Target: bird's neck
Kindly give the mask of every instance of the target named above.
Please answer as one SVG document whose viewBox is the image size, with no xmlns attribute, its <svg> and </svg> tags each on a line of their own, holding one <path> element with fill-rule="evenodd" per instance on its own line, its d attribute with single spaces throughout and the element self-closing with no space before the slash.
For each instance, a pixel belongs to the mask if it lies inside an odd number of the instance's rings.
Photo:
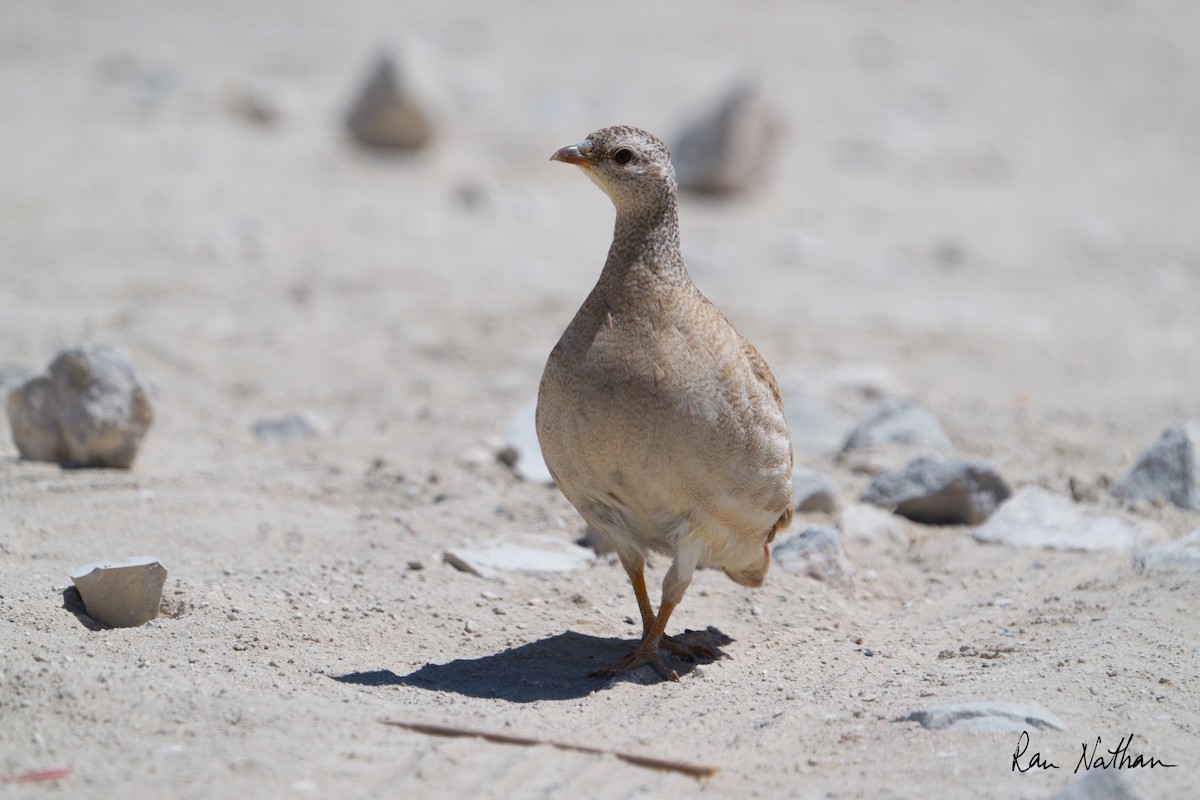
<svg viewBox="0 0 1200 800">
<path fill-rule="evenodd" d="M 601 277 L 599 286 L 612 298 L 656 283 L 683 283 L 690 282 L 681 252 L 677 207 L 676 202 L 666 202 L 649 209 L 626 210 L 618 208 L 613 239 Z"/>
</svg>

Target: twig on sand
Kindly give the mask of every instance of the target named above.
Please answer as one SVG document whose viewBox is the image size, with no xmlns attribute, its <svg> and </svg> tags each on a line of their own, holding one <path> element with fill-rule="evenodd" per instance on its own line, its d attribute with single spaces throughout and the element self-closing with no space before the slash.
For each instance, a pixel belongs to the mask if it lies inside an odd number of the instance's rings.
<svg viewBox="0 0 1200 800">
<path fill-rule="evenodd" d="M 422 723 L 413 723 L 388 720 L 379 720 L 384 724 L 435 736 L 452 737 L 477 737 L 491 742 L 527 746 L 545 745 L 563 750 L 604 755 L 612 755 L 620 759 L 636 765 L 653 769 L 677 772 L 698 778 L 710 777 L 717 772 L 718 768 L 650 757 L 606 749 L 462 728 Z"/>
<path fill-rule="evenodd" d="M 59 768 L 49 770 L 29 772 L 11 775 L 0 776 L 0 784 L 15 783 L 27 783 L 31 782 L 55 780 L 66 777 L 70 774 L 70 768 Z"/>
</svg>

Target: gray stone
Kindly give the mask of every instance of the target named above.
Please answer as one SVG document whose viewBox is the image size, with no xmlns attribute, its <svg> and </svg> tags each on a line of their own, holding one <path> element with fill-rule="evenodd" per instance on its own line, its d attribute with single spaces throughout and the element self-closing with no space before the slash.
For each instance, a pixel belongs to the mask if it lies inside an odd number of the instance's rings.
<svg viewBox="0 0 1200 800">
<path fill-rule="evenodd" d="M 555 482 L 543 458 L 536 430 L 536 398 L 513 415 L 505 431 L 503 448 L 498 454 L 499 459 L 509 465 L 517 476 L 523 480 L 550 485 Z"/>
<path fill-rule="evenodd" d="M 577 543 L 582 546 L 590 548 L 595 551 L 598 555 L 604 556 L 616 552 L 614 545 L 602 534 L 592 526 L 586 526 L 584 535 Z"/>
<path fill-rule="evenodd" d="M 892 398 L 881 402 L 865 415 L 848 435 L 842 448 L 843 456 L 855 451 L 876 449 L 898 445 L 922 455 L 934 455 L 953 451 L 953 444 L 942 428 L 939 421 L 931 412 L 908 400 Z"/>
<path fill-rule="evenodd" d="M 1128 500 L 1166 500 L 1182 508 L 1200 511 L 1200 420 L 1191 420 L 1166 429 L 1155 444 L 1143 454 L 1131 470 L 1114 484 L 1111 491 L 1117 497 Z"/>
<path fill-rule="evenodd" d="M 837 507 L 836 490 L 830 477 L 821 473 L 798 468 L 793 471 L 793 490 L 795 511 L 803 513 L 836 513 Z"/>
<path fill-rule="evenodd" d="M 544 574 L 563 574 L 572 572 L 595 561 L 596 555 L 589 549 L 548 536 L 525 535 L 502 539 L 493 539 L 462 547 L 447 549 L 444 554 L 445 561 L 460 570 L 489 579 L 497 579 L 509 573 Z"/>
<path fill-rule="evenodd" d="M 1043 708 L 1035 704 L 1018 704 L 983 701 L 943 704 L 913 711 L 903 717 L 894 718 L 893 722 L 914 721 L 929 730 L 959 730 L 964 729 L 1018 733 L 1032 729 L 1066 731 L 1066 726 L 1060 720 Z"/>
<path fill-rule="evenodd" d="M 427 146 L 432 139 L 434 130 L 429 112 L 417 100 L 408 81 L 404 80 L 392 56 L 381 52 L 375 59 L 368 76 L 347 114 L 346 123 L 348 130 L 359 143 L 372 147 L 388 149 L 414 150 Z"/>
<path fill-rule="evenodd" d="M 988 518 L 998 505 L 1012 495 L 1009 486 L 990 464 L 981 461 L 917 458 L 902 468 L 881 474 L 873 480 L 861 499 L 865 502 L 892 509 L 898 514 L 918 522 L 933 524 L 977 524 Z"/>
<path fill-rule="evenodd" d="M 127 354 L 118 348 L 100 343 L 61 350 L 49 367 L 49 375 L 35 377 L 8 395 L 7 410 L 15 444 L 23 457 L 33 460 L 54 461 L 71 466 L 128 468 L 134 461 L 141 441 L 153 420 L 153 413 L 146 393 Z"/>
<path fill-rule="evenodd" d="M 331 430 L 331 426 L 326 418 L 316 412 L 303 411 L 284 416 L 260 419 L 253 424 L 252 428 L 255 436 L 261 442 L 274 445 L 293 443 L 328 434 Z"/>
<path fill-rule="evenodd" d="M 1143 549 L 1135 555 L 1135 565 L 1138 569 L 1150 571 L 1191 572 L 1200 572 L 1200 529 L 1196 529 L 1183 538 Z"/>
<path fill-rule="evenodd" d="M 831 459 L 838 455 L 854 425 L 853 419 L 828 402 L 812 394 L 799 391 L 785 393 L 785 412 L 791 434 L 793 447 L 798 452 Z"/>
<path fill-rule="evenodd" d="M 1139 800 L 1141 795 L 1135 792 L 1121 772 L 1109 769 L 1087 770 L 1081 777 L 1073 781 L 1055 795 L 1053 800 Z"/>
<path fill-rule="evenodd" d="M 775 545 L 772 550 L 773 563 L 782 571 L 793 574 L 802 574 L 827 583 L 844 586 L 850 582 L 851 569 L 843 551 L 838 532 L 835 528 L 826 526 L 809 528 Z"/>
<path fill-rule="evenodd" d="M 743 82 L 734 86 L 709 113 L 685 127 L 672 148 L 678 182 L 682 190 L 716 194 L 743 191 L 753 188 L 762 181 L 775 149 L 779 126 L 762 85 L 757 82 Z"/>
<path fill-rule="evenodd" d="M 156 557 L 142 556 L 119 562 L 99 561 L 83 565 L 69 574 L 78 590 L 88 615 L 99 622 L 112 627 L 137 627 L 154 618 L 158 613 L 167 572 Z"/>
<path fill-rule="evenodd" d="M 1091 551 L 1111 549 L 1130 549 L 1136 541 L 1136 532 L 1132 527 L 1115 518 L 1086 516 L 1070 499 L 1036 486 L 1024 488 L 998 509 L 990 519 L 973 533 L 975 540 L 1009 546 Z"/>
</svg>

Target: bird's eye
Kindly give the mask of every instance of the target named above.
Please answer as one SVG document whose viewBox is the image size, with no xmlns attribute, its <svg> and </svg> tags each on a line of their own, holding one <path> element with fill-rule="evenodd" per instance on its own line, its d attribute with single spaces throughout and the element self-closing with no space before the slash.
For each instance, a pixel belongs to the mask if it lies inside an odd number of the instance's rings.
<svg viewBox="0 0 1200 800">
<path fill-rule="evenodd" d="M 614 153 L 613 158 L 618 164 L 626 164 L 632 159 L 633 153 L 627 148 L 621 148 Z"/>
</svg>

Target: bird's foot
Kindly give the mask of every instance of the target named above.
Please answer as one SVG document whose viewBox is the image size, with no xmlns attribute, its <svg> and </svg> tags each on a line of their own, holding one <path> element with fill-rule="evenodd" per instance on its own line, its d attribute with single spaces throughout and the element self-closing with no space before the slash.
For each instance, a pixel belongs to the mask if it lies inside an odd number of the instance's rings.
<svg viewBox="0 0 1200 800">
<path fill-rule="evenodd" d="M 658 651 L 658 641 L 648 646 L 644 643 L 631 653 L 606 667 L 590 673 L 590 677 L 609 679 L 632 671 L 644 665 L 649 664 L 659 676 L 666 680 L 678 682 L 680 677 L 677 672 L 664 664 Z"/>
<path fill-rule="evenodd" d="M 676 637 L 664 635 L 660 641 L 660 646 L 666 649 L 681 659 L 688 662 L 694 662 L 699 658 L 713 660 L 717 658 L 718 654 L 709 644 L 702 641 L 686 641 L 685 637 L 692 638 L 690 634 L 702 635 L 700 632 L 686 631 L 682 636 Z"/>
</svg>

